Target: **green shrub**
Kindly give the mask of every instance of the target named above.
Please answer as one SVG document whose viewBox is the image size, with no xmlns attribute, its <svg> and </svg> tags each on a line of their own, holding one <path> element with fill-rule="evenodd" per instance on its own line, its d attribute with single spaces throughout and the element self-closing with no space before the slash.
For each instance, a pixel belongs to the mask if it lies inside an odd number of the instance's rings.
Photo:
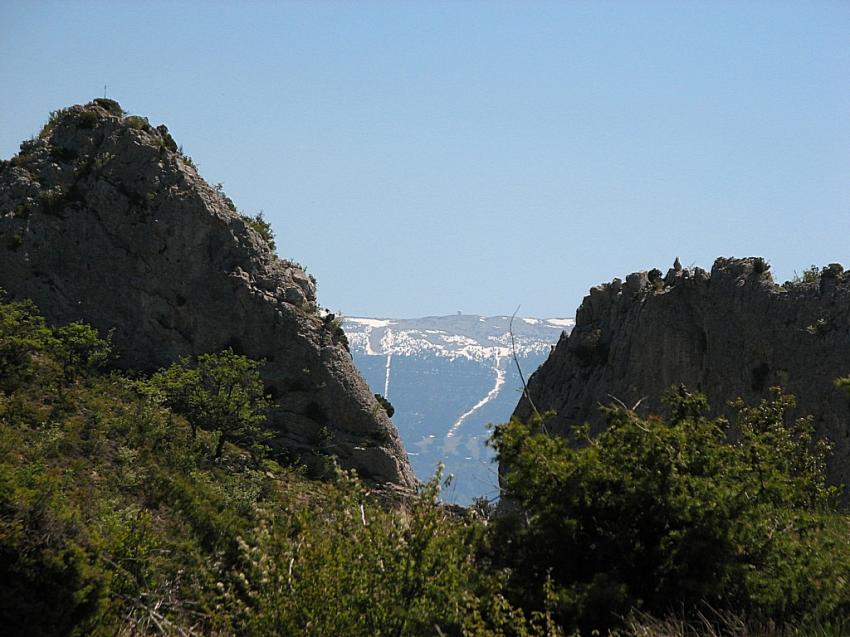
<svg viewBox="0 0 850 637">
<path fill-rule="evenodd" d="M 255 530 L 252 540 L 241 545 L 241 563 L 234 578 L 243 583 L 247 635 L 315 634 L 320 635 L 557 635 L 554 627 L 547 633 L 542 625 L 528 622 L 503 599 L 497 582 L 471 559 L 481 528 L 453 517 L 436 502 L 440 477 L 435 478 L 404 506 L 402 515 L 369 499 L 367 490 L 349 475 L 338 474 L 337 484 L 322 499 L 290 516 L 265 514 Z"/>
<path fill-rule="evenodd" d="M 105 97 L 103 98 L 95 98 L 93 102 L 111 114 L 120 117 L 126 116 L 125 112 L 117 101 Z"/>
<path fill-rule="evenodd" d="M 376 393 L 374 395 L 379 404 L 386 412 L 387 416 L 391 418 L 394 414 L 395 410 L 391 402 L 382 395 Z"/>
<path fill-rule="evenodd" d="M 63 109 L 59 110 L 51 111 L 47 121 L 42 128 L 38 135 L 38 139 L 45 139 L 49 137 L 51 133 L 58 123 L 61 118 L 67 111 Z"/>
<path fill-rule="evenodd" d="M 232 199 L 225 193 L 223 185 L 220 181 L 214 185 L 214 189 L 219 196 L 221 197 L 228 208 L 232 212 L 237 213 L 238 211 L 236 206 Z"/>
<path fill-rule="evenodd" d="M 79 128 L 84 129 L 93 129 L 96 125 L 99 119 L 97 112 L 93 110 L 83 110 L 78 117 L 77 123 Z"/>
<path fill-rule="evenodd" d="M 54 344 L 52 333 L 39 313 L 35 305 L 28 301 L 9 302 L 6 298 L 4 290 L 0 289 L 0 387 L 9 389 L 29 380 L 33 371 L 33 356 Z"/>
<path fill-rule="evenodd" d="M 184 152 L 182 145 L 178 147 L 177 152 L 184 162 L 191 167 L 197 172 L 198 167 L 190 156 Z"/>
<path fill-rule="evenodd" d="M 253 216 L 247 215 L 243 215 L 243 218 L 249 227 L 250 227 L 262 237 L 272 251 L 276 250 L 275 236 L 270 223 L 266 220 L 262 211 L 260 211 L 257 215 Z"/>
<path fill-rule="evenodd" d="M 527 615 L 505 600 L 501 576 L 475 557 L 483 528 L 437 502 L 438 477 L 416 494 L 384 500 L 348 474 L 335 473 L 335 480 L 315 484 L 269 460 L 256 460 L 240 435 L 217 461 L 211 458 L 220 438 L 210 424 L 259 388 L 252 380 L 258 364 L 237 360 L 231 352 L 178 364 L 148 380 L 101 374 L 96 365 L 69 380 L 62 372 L 74 343 L 84 343 L 77 365 L 89 366 L 94 330 L 78 325 L 56 335 L 28 302 L 0 302 L 0 519 L 0 624 L 6 633 L 18 635 L 335 635 L 420 635 L 427 634 L 530 637 L 559 635 L 550 612 Z M 197 416 L 211 428 L 193 430 L 178 410 Z M 318 438 L 330 440 L 329 432 L 318 430 Z"/>
<path fill-rule="evenodd" d="M 763 274 L 769 271 L 770 265 L 764 258 L 760 257 L 753 258 L 753 271 L 758 274 Z"/>
<path fill-rule="evenodd" d="M 77 158 L 77 153 L 74 149 L 62 147 L 51 147 L 51 155 L 53 158 L 66 163 L 69 163 L 73 161 Z"/>
<path fill-rule="evenodd" d="M 148 119 L 144 117 L 136 115 L 129 115 L 124 118 L 124 123 L 129 127 L 135 130 L 146 131 L 150 131 L 150 125 Z"/>
<path fill-rule="evenodd" d="M 342 326 L 342 319 L 331 312 L 323 316 L 323 327 L 330 332 L 332 342 L 335 344 L 342 344 L 346 351 L 350 351 L 349 342 Z"/>
<path fill-rule="evenodd" d="M 693 617 L 704 606 L 780 623 L 829 617 L 850 610 L 848 520 L 835 512 L 835 490 L 827 486 L 823 475 L 827 445 L 813 442 L 811 420 L 803 419 L 786 428 L 784 419 L 794 400 L 778 393 L 753 408 L 738 402 L 737 443 L 729 443 L 727 422 L 702 418 L 705 399 L 680 387 L 667 398 L 672 417 L 643 419 L 623 408 L 608 409 L 609 427 L 601 434 L 575 449 L 565 439 L 539 434 L 539 422 L 530 427 L 515 421 L 496 429 L 493 442 L 503 469 L 504 496 L 515 505 L 515 512 L 497 520 L 491 540 L 493 559 L 512 570 L 513 600 L 527 608 L 541 607 L 546 576 L 552 576 L 558 619 L 565 625 L 586 629 L 611 627 L 634 608 L 664 617 L 669 614 Z M 586 435 L 587 429 L 578 428 L 576 443 Z"/>
<path fill-rule="evenodd" d="M 97 330 L 84 323 L 75 322 L 64 326 L 53 329 L 54 339 L 51 348 L 54 357 L 60 363 L 65 380 L 69 382 L 80 375 L 93 373 L 105 367 L 113 358 L 111 339 L 111 332 L 105 340 L 100 338 Z"/>
</svg>

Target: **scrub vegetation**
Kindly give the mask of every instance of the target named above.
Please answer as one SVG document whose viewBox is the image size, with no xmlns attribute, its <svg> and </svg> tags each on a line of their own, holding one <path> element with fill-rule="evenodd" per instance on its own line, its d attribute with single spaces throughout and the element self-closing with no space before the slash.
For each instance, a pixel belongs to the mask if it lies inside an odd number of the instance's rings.
<svg viewBox="0 0 850 637">
<path fill-rule="evenodd" d="M 376 490 L 337 468 L 323 481 L 308 480 L 303 469 L 269 459 L 260 363 L 227 351 L 182 360 L 146 378 L 113 371 L 111 339 L 83 323 L 49 327 L 31 302 L 0 301 L 0 628 L 8 635 L 585 635 L 738 635 L 845 634 L 847 626 L 835 622 L 850 610 L 850 528 L 822 474 L 827 447 L 813 440 L 810 421 L 783 425 L 792 399 L 779 393 L 757 406 L 740 406 L 731 444 L 726 422 L 703 418 L 704 400 L 680 387 L 670 393 L 668 417 L 643 419 L 624 408 L 611 409 L 609 429 L 593 439 L 579 429 L 575 446 L 544 434 L 545 419 L 526 425 L 514 421 L 497 428 L 492 442 L 504 467 L 504 510 L 495 516 L 487 506 L 465 511 L 440 504 L 441 475 L 404 497 Z"/>
</svg>

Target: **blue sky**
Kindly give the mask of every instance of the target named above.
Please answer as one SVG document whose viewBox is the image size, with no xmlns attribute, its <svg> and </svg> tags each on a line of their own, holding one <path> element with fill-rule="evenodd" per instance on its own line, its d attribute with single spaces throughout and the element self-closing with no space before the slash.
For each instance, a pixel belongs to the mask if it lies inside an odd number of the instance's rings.
<svg viewBox="0 0 850 637">
<path fill-rule="evenodd" d="M 781 281 L 813 263 L 850 262 L 850 2 L 237 2 L 47 2 L 4 0 L 0 14 L 0 156 L 10 158 L 22 140 L 36 133 L 52 110 L 107 93 L 129 111 L 167 125 L 210 183 L 221 182 L 241 210 L 266 213 L 276 231 L 279 254 L 303 263 L 318 279 L 320 303 L 348 315 L 406 317 L 451 313 L 510 314 L 518 304 L 524 316 L 571 316 L 590 286 L 639 269 L 667 268 L 678 255 L 684 265 L 710 266 L 716 256 L 764 255 Z"/>
</svg>

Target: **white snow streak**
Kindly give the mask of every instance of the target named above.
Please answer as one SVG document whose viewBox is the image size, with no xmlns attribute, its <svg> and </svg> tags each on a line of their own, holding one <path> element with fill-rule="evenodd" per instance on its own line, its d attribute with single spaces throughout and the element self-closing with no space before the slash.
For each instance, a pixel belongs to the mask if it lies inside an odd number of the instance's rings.
<svg viewBox="0 0 850 637">
<path fill-rule="evenodd" d="M 388 352 L 387 356 L 385 370 L 385 379 L 384 390 L 383 394 L 384 398 L 389 399 L 389 389 L 391 368 L 392 352 Z"/>
<path fill-rule="evenodd" d="M 475 412 L 482 408 L 486 404 L 496 397 L 504 384 L 506 375 L 505 370 L 501 368 L 501 359 L 498 355 L 495 360 L 495 364 L 496 378 L 494 386 L 479 402 L 461 416 L 452 426 L 446 434 L 446 441 L 454 436 L 457 431 L 464 421 Z"/>
<path fill-rule="evenodd" d="M 395 323 L 395 321 L 388 319 L 359 318 L 357 317 L 346 317 L 346 321 L 374 328 L 379 328 L 386 327 Z"/>
<path fill-rule="evenodd" d="M 546 319 L 545 322 L 551 325 L 561 327 L 571 327 L 575 325 L 575 319 L 569 318 L 564 319 Z"/>
</svg>

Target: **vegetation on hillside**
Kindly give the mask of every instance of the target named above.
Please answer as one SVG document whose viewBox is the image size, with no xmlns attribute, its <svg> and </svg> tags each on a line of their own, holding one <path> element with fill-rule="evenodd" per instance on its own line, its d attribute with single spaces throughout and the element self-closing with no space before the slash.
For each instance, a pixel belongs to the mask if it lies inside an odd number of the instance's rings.
<svg viewBox="0 0 850 637">
<path fill-rule="evenodd" d="M 0 626 L 4 635 L 557 635 L 613 629 L 621 635 L 685 634 L 691 621 L 702 622 L 702 635 L 773 623 L 773 634 L 794 634 L 795 627 L 817 625 L 822 634 L 841 634 L 841 624 L 829 624 L 850 610 L 848 520 L 835 509 L 835 491 L 823 482 L 825 446 L 812 440 L 810 422 L 782 425 L 792 399 L 781 395 L 754 407 L 740 407 L 735 444 L 728 442 L 726 423 L 701 417 L 704 401 L 681 387 L 670 396 L 668 420 L 639 418 L 627 409 L 611 409 L 608 431 L 575 447 L 540 432 L 541 424 L 510 423 L 496 429 L 494 445 L 505 468 L 506 512 L 490 521 L 439 504 L 439 476 L 402 501 L 372 491 L 341 470 L 323 482 L 307 480 L 299 467 L 283 467 L 266 457 L 263 423 L 266 400 L 258 377 L 261 364 L 228 351 L 182 360 L 146 379 L 110 371 L 111 342 L 83 323 L 49 328 L 30 302 L 0 301 Z"/>
<path fill-rule="evenodd" d="M 264 400 L 259 390 L 258 364 L 229 352 L 182 361 L 146 380 L 101 371 L 111 346 L 90 327 L 78 324 L 50 329 L 29 302 L 0 303 L 0 627 L 8 635 L 297 635 L 546 634 L 545 615 L 526 618 L 505 601 L 498 576 L 479 565 L 473 555 L 483 527 L 438 505 L 439 480 L 432 481 L 403 503 L 392 503 L 371 492 L 353 476 L 340 472 L 328 482 L 308 482 L 297 468 L 283 467 L 265 457 L 257 436 Z"/>
<path fill-rule="evenodd" d="M 643 419 L 622 406 L 608 408 L 609 428 L 592 439 L 585 428 L 577 430 L 573 441 L 541 434 L 546 419 L 539 419 L 530 427 L 515 421 L 496 429 L 493 443 L 507 471 L 503 478 L 503 496 L 511 502 L 510 513 L 497 519 L 488 541 L 495 563 L 509 568 L 511 600 L 525 608 L 542 608 L 548 602 L 560 623 L 585 629 L 615 627 L 632 611 L 693 619 L 710 612 L 744 617 L 755 624 L 810 625 L 848 616 L 850 609 L 850 519 L 836 511 L 837 490 L 824 482 L 824 463 L 829 445 L 813 439 L 810 418 L 784 424 L 794 399 L 775 390 L 772 398 L 750 408 L 738 401 L 738 418 L 733 428 L 723 420 L 702 417 L 707 406 L 703 397 L 678 386 L 667 396 L 668 418 Z"/>
</svg>

